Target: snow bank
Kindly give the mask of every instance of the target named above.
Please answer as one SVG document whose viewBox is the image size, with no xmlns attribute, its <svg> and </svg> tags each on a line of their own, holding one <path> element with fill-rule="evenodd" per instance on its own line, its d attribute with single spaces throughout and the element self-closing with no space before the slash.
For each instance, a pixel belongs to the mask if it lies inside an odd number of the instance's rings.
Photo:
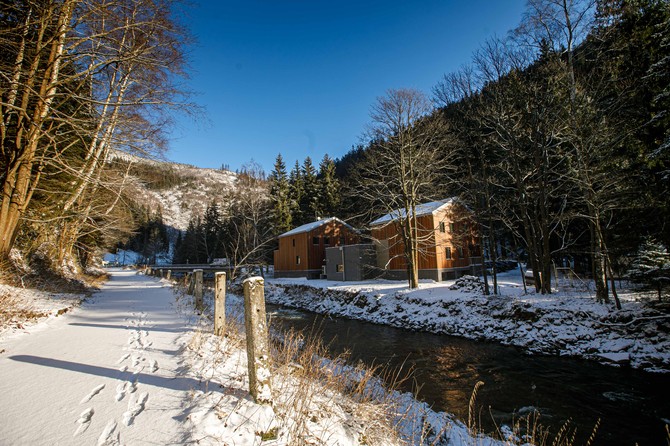
<svg viewBox="0 0 670 446">
<path fill-rule="evenodd" d="M 347 365 L 342 361 L 313 356 L 308 365 L 297 359 L 293 361 L 274 361 L 272 374 L 273 406 L 262 406 L 254 403 L 248 392 L 247 360 L 242 327 L 243 298 L 230 293 L 226 297 L 227 329 L 223 338 L 210 334 L 210 312 L 206 311 L 201 330 L 191 340 L 187 355 L 190 373 L 205 383 L 205 390 L 193 392 L 188 416 L 193 438 L 199 438 L 200 444 L 227 444 L 234 439 L 235 445 L 260 444 L 274 446 L 294 444 L 335 445 L 402 445 L 501 446 L 509 443 L 478 434 L 473 435 L 465 425 L 447 413 L 433 411 L 428 404 L 415 400 L 411 394 L 387 390 L 381 379 L 374 377 L 371 372 Z M 289 351 L 297 354 L 304 344 L 300 335 L 294 339 L 281 338 L 284 334 L 274 333 L 280 343 L 295 343 L 297 348 Z M 207 304 L 211 305 L 213 298 L 212 294 L 204 296 Z M 358 388 L 356 393 L 341 392 L 343 389 Z M 311 366 L 317 367 L 319 372 L 306 372 Z"/>
<path fill-rule="evenodd" d="M 29 328 L 34 330 L 45 323 L 48 319 L 56 317 L 66 313 L 83 301 L 84 296 L 77 294 L 50 293 L 29 289 L 13 287 L 8 285 L 0 284 L 0 341 L 7 338 L 26 332 Z"/>
</svg>

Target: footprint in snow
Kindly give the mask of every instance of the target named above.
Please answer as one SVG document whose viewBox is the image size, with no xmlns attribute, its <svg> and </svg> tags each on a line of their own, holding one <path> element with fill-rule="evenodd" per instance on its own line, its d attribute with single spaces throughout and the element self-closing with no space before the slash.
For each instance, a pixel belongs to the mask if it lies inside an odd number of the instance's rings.
<svg viewBox="0 0 670 446">
<path fill-rule="evenodd" d="M 125 381 L 117 386 L 116 390 L 115 399 L 117 402 L 122 400 L 127 394 L 131 393 L 135 393 L 137 389 L 137 382 L 136 380 L 132 382 L 128 381 Z"/>
<path fill-rule="evenodd" d="M 144 392 L 145 393 L 140 394 L 136 402 L 131 399 L 129 402 L 128 409 L 123 415 L 123 422 L 126 426 L 130 426 L 133 422 L 136 416 L 144 410 L 146 403 L 148 399 L 148 393 Z"/>
<path fill-rule="evenodd" d="M 126 360 L 130 357 L 130 353 L 128 353 L 124 355 L 116 362 L 116 364 L 120 364 Z"/>
<path fill-rule="evenodd" d="M 156 360 L 151 360 L 150 363 L 150 369 L 152 373 L 155 373 L 159 368 Z"/>
<path fill-rule="evenodd" d="M 120 434 L 117 430 L 117 424 L 115 420 L 111 420 L 107 425 L 99 437 L 97 442 L 97 446 L 116 446 L 120 445 Z"/>
<path fill-rule="evenodd" d="M 127 381 L 124 381 L 124 382 L 118 385 L 116 389 L 116 392 L 115 399 L 117 402 L 122 400 L 125 396 L 128 390 L 129 384 L 131 384 Z"/>
<path fill-rule="evenodd" d="M 73 436 L 77 436 L 81 434 L 87 430 L 90 425 L 91 419 L 94 414 L 93 408 L 89 408 L 80 414 L 80 418 L 76 421 L 79 425 L 75 432 Z"/>
<path fill-rule="evenodd" d="M 127 389 L 129 393 L 135 393 L 137 389 L 137 378 L 136 376 L 132 382 L 129 382 Z"/>
<path fill-rule="evenodd" d="M 83 404 L 89 401 L 95 396 L 103 390 L 106 384 L 102 384 L 96 387 L 80 401 L 80 404 Z"/>
</svg>

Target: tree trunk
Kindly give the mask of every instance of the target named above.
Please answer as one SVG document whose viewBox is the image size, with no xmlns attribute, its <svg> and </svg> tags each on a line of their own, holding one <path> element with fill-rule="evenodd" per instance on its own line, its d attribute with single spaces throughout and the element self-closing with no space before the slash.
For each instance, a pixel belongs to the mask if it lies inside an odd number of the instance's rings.
<svg viewBox="0 0 670 446">
<path fill-rule="evenodd" d="M 57 29 L 51 44 L 45 70 L 41 80 L 37 102 L 31 114 L 31 121 L 26 133 L 24 127 L 18 125 L 13 148 L 7 147 L 3 139 L 3 152 L 12 154 L 17 160 L 6 174 L 2 188 L 2 204 L 0 208 L 0 258 L 7 258 L 13 246 L 19 231 L 20 220 L 28 205 L 33 191 L 36 185 L 31 183 L 33 179 L 33 168 L 40 145 L 47 142 L 40 141 L 43 135 L 43 125 L 51 110 L 51 106 L 57 90 L 67 28 L 72 17 L 74 0 L 64 1 L 59 12 Z M 24 90 L 21 108 L 24 113 L 29 113 L 29 99 L 33 94 L 31 85 L 37 81 L 38 69 L 40 56 L 39 51 L 33 62 Z M 48 16 L 41 21 L 40 35 L 44 34 Z"/>
</svg>

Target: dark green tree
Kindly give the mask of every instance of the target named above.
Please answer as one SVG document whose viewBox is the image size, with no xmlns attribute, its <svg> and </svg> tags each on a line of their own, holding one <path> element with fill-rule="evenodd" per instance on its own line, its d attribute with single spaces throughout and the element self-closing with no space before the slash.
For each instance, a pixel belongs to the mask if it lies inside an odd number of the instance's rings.
<svg viewBox="0 0 670 446">
<path fill-rule="evenodd" d="M 302 166 L 301 173 L 304 191 L 300 201 L 300 208 L 303 214 L 303 224 L 314 221 L 322 216 L 321 197 L 319 185 L 317 178 L 317 173 L 310 157 L 309 156 L 305 158 Z"/>
<path fill-rule="evenodd" d="M 270 194 L 272 202 L 272 214 L 273 232 L 275 236 L 284 233 L 291 229 L 292 219 L 291 211 L 290 186 L 286 171 L 286 167 L 281 154 L 278 154 L 275 162 L 274 169 L 269 176 L 270 188 Z"/>
<path fill-rule="evenodd" d="M 295 167 L 291 171 L 289 176 L 290 194 L 290 207 L 293 226 L 301 226 L 305 221 L 305 214 L 301 208 L 301 204 L 305 191 L 301 168 L 299 163 L 296 159 Z"/>
<path fill-rule="evenodd" d="M 223 253 L 221 243 L 222 222 L 218 204 L 216 201 L 212 201 L 206 209 L 203 219 L 203 226 L 201 232 L 202 237 L 201 242 L 201 247 L 202 253 L 208 263 L 212 261 L 215 258 L 221 257 Z"/>
<path fill-rule="evenodd" d="M 341 196 L 341 187 L 339 181 L 336 177 L 336 169 L 335 162 L 325 153 L 319 167 L 319 183 L 321 202 L 321 209 L 324 217 L 328 217 L 335 216 L 340 214 Z"/>
</svg>

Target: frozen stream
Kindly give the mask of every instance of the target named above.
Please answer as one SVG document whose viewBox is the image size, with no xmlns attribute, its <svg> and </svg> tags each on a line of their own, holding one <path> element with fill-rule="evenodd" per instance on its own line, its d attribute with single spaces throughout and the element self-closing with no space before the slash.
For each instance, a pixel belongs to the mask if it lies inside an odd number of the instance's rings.
<svg viewBox="0 0 670 446">
<path fill-rule="evenodd" d="M 414 369 L 414 380 L 420 389 L 419 398 L 433 405 L 435 410 L 453 413 L 462 420 L 467 420 L 467 409 L 472 390 L 477 380 L 486 383 L 480 390 L 477 401 L 485 431 L 495 430 L 495 424 L 509 423 L 535 408 L 541 413 L 541 423 L 555 433 L 569 418 L 577 429 L 577 445 L 584 444 L 597 420 L 602 419 L 594 445 L 667 445 L 666 423 L 670 424 L 670 374 L 653 374 L 625 368 L 610 367 L 584 360 L 527 355 L 515 348 L 449 336 L 415 332 L 353 320 L 325 317 L 309 312 L 268 304 L 268 312 L 276 325 L 318 333 L 334 355 L 350 350 L 352 362 L 360 360 L 369 364 L 389 364 L 390 368 L 410 367 Z M 413 381 L 409 380 L 404 390 L 411 391 Z"/>
</svg>

